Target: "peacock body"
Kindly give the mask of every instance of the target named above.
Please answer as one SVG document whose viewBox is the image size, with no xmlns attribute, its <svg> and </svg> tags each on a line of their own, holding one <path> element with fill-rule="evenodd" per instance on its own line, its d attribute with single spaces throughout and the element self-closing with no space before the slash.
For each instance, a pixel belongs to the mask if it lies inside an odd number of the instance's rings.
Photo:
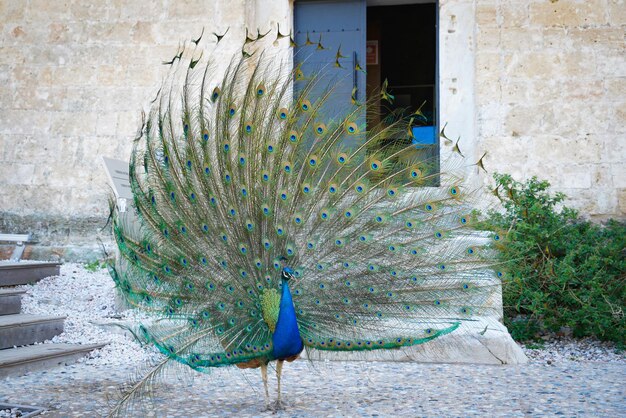
<svg viewBox="0 0 626 418">
<path fill-rule="evenodd" d="M 381 349 L 395 349 L 424 343 L 456 331 L 463 322 L 494 311 L 497 277 L 490 260 L 491 246 L 473 232 L 472 204 L 482 196 L 463 182 L 468 165 L 457 146 L 441 164 L 409 138 L 416 116 L 374 123 L 364 121 L 368 102 L 358 102 L 353 94 L 342 99 L 342 110 L 330 105 L 337 84 L 325 75 L 335 70 L 337 79 L 343 77 L 343 66 L 305 73 L 302 66 L 287 71 L 291 51 L 248 39 L 224 71 L 209 57 L 200 63 L 199 39 L 173 59 L 170 75 L 164 82 L 136 140 L 129 168 L 135 209 L 131 219 L 114 208 L 113 229 L 120 256 L 110 273 L 130 304 L 153 314 L 157 321 L 139 327 L 138 337 L 156 346 L 165 358 L 204 372 L 219 366 L 261 367 L 265 384 L 268 362 L 291 360 L 305 350 L 360 352 Z M 291 41 L 279 31 L 274 44 Z M 211 57 L 220 56 L 220 36 Z M 390 94 L 383 88 L 380 96 L 387 100 Z"/>
</svg>

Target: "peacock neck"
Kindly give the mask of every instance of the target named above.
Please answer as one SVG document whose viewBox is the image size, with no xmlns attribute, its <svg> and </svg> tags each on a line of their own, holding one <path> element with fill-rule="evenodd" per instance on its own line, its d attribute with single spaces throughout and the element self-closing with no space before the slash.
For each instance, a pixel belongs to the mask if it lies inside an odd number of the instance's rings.
<svg viewBox="0 0 626 418">
<path fill-rule="evenodd" d="M 283 279 L 281 281 L 282 285 L 279 315 L 275 330 L 273 336 L 273 355 L 275 359 L 285 359 L 296 355 L 302 351 L 303 347 L 303 343 L 301 339 L 294 307 L 289 285 L 287 280 Z"/>
</svg>

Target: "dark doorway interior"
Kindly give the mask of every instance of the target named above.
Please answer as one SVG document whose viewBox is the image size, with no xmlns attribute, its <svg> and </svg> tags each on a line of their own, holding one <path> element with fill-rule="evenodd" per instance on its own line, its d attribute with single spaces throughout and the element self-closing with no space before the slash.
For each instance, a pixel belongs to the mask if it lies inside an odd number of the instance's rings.
<svg viewBox="0 0 626 418">
<path fill-rule="evenodd" d="M 395 97 L 394 104 L 381 103 L 380 110 L 383 115 L 395 110 L 404 109 L 413 112 L 425 103 L 422 110 L 426 117 L 423 125 L 437 126 L 436 73 L 436 3 L 406 5 L 367 7 L 367 30 L 368 52 L 373 52 L 370 47 L 377 49 L 377 60 L 372 54 L 368 54 L 367 73 L 367 94 L 369 98 L 386 78 L 389 82 L 389 90 Z"/>
</svg>

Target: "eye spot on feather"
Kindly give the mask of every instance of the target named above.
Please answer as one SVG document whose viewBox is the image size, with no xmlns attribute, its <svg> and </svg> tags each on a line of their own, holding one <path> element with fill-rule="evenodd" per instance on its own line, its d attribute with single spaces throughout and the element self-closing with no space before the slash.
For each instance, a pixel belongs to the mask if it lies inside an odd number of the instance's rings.
<svg viewBox="0 0 626 418">
<path fill-rule="evenodd" d="M 326 131 L 326 125 L 322 123 L 319 123 L 315 128 L 315 133 L 319 136 L 323 135 Z"/>
<path fill-rule="evenodd" d="M 289 140 L 293 143 L 298 142 L 299 138 L 299 136 L 297 132 L 293 131 L 291 131 L 289 135 Z"/>
<path fill-rule="evenodd" d="M 251 134 L 253 132 L 253 128 L 252 124 L 246 123 L 248 124 L 246 124 L 244 129 L 245 129 L 246 134 Z"/>
<path fill-rule="evenodd" d="M 435 233 L 435 237 L 438 238 L 442 238 L 443 236 L 442 232 L 438 231 L 436 232 Z"/>
<path fill-rule="evenodd" d="M 288 110 L 286 108 L 282 108 L 278 110 L 277 114 L 279 118 L 279 119 L 284 120 L 286 119 L 288 114 Z"/>
<path fill-rule="evenodd" d="M 310 109 L 311 105 L 309 100 L 304 100 L 303 102 L 302 100 L 301 106 L 300 106 L 302 110 L 306 112 Z"/>
<path fill-rule="evenodd" d="M 219 97 L 220 93 L 220 89 L 217 87 L 215 87 L 211 96 L 212 101 L 215 102 Z"/>
<path fill-rule="evenodd" d="M 354 134 L 358 132 L 358 127 L 356 123 L 355 122 L 351 122 L 346 124 L 345 128 L 348 134 Z"/>
<path fill-rule="evenodd" d="M 270 145 L 267 146 L 267 149 L 269 153 L 273 153 L 274 151 L 274 146 L 270 144 Z"/>
</svg>

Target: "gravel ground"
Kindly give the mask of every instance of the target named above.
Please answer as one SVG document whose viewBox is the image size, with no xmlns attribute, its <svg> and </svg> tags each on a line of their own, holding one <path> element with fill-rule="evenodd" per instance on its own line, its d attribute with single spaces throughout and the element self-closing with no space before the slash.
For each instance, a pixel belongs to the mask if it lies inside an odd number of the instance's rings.
<svg viewBox="0 0 626 418">
<path fill-rule="evenodd" d="M 287 410 L 278 412 L 264 411 L 262 384 L 259 372 L 254 370 L 220 369 L 209 375 L 196 375 L 185 378 L 172 374 L 153 392 L 153 411 L 135 411 L 127 416 L 209 417 L 214 416 L 295 416 L 299 417 L 374 416 L 478 416 L 482 417 L 555 416 L 626 417 L 626 393 L 623 382 L 626 371 L 626 356 L 611 345 L 591 340 L 580 341 L 563 339 L 546 342 L 541 349 L 523 348 L 531 362 L 517 366 L 500 366 L 367 362 L 317 362 L 312 364 L 304 360 L 285 365 L 283 377 L 283 396 Z M 43 415 L 53 417 L 88 417 L 106 415 L 108 399 L 118 386 L 130 378 L 138 365 L 156 356 L 149 348 L 142 348 L 123 334 L 95 326 L 92 321 L 106 321 L 121 315 L 115 311 L 113 284 L 105 270 L 90 272 L 76 264 L 64 264 L 59 277 L 48 278 L 33 286 L 25 286 L 29 293 L 23 299 L 23 312 L 67 315 L 65 331 L 52 342 L 87 343 L 110 341 L 109 345 L 73 365 L 6 379 L 0 383 L 0 402 L 48 407 Z M 125 311 L 122 319 L 140 319 L 135 312 Z M 275 379 L 270 378 L 272 398 L 275 397 Z"/>
</svg>

